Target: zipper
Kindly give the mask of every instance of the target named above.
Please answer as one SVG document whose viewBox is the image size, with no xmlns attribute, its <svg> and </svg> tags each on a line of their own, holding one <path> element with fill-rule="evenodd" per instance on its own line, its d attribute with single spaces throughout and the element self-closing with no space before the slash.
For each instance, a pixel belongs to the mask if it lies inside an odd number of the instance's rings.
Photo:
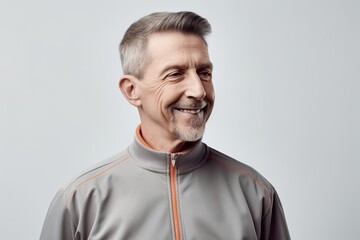
<svg viewBox="0 0 360 240">
<path fill-rule="evenodd" d="M 170 183 L 172 212 L 174 227 L 175 236 L 175 240 L 181 240 L 179 214 L 178 210 L 177 193 L 176 172 L 177 174 L 176 167 L 177 153 L 172 154 L 174 153 L 170 154 L 170 162 L 169 166 L 170 170 Z"/>
</svg>

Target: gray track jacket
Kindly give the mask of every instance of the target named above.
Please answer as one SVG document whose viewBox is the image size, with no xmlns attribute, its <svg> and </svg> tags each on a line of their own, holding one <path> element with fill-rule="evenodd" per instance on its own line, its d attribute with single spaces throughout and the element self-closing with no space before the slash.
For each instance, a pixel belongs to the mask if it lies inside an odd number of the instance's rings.
<svg viewBox="0 0 360 240">
<path fill-rule="evenodd" d="M 272 186 L 261 175 L 251 168 L 215 150 L 208 147 L 200 141 L 188 151 L 183 153 L 169 153 L 157 152 L 145 146 L 137 136 L 127 150 L 102 163 L 81 175 L 59 191 L 51 204 L 41 233 L 40 240 L 68 240 L 72 239 L 111 240 L 213 240 L 217 239 L 228 240 L 253 240 L 257 239 L 266 240 L 286 240 L 290 238 L 281 204 L 277 194 Z"/>
</svg>

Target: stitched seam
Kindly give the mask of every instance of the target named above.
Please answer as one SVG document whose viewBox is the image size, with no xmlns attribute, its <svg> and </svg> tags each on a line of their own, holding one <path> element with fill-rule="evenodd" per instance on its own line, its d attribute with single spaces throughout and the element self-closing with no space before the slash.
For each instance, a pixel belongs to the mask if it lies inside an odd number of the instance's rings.
<svg viewBox="0 0 360 240">
<path fill-rule="evenodd" d="M 112 169 L 118 165 L 122 163 L 126 160 L 130 158 L 130 156 L 127 156 L 127 157 L 121 160 L 115 164 L 99 173 L 81 182 L 72 189 L 71 193 L 70 193 L 66 203 L 67 207 L 69 207 L 70 201 L 73 195 L 78 188 L 85 183 L 98 177 L 102 175 Z"/>
<path fill-rule="evenodd" d="M 239 172 L 245 174 L 251 178 L 258 184 L 263 191 L 264 191 L 266 200 L 269 206 L 269 210 L 271 207 L 271 201 L 268 190 L 265 187 L 257 178 L 256 176 L 255 176 L 251 173 L 243 169 L 237 168 L 229 165 L 217 159 L 214 159 L 222 165 L 237 172 Z"/>
</svg>

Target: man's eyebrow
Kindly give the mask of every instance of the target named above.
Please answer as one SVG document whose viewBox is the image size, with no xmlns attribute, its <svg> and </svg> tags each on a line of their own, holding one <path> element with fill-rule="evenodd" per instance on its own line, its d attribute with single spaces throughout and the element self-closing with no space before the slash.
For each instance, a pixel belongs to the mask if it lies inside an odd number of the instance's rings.
<svg viewBox="0 0 360 240">
<path fill-rule="evenodd" d="M 186 70 L 188 67 L 188 65 L 174 64 L 170 65 L 168 65 L 164 67 L 159 76 L 161 76 L 171 69 L 175 69 Z M 204 63 L 196 64 L 196 69 L 208 69 L 213 70 L 213 64 L 210 62 L 206 62 Z"/>
<path fill-rule="evenodd" d="M 172 64 L 170 65 L 168 65 L 164 67 L 160 74 L 160 76 L 161 76 L 167 72 L 168 71 L 172 69 L 179 69 L 183 70 L 188 68 L 187 67 L 186 65 Z"/>
<path fill-rule="evenodd" d="M 213 64 L 210 62 L 205 62 L 207 63 L 202 63 L 196 66 L 197 69 L 208 69 L 213 70 Z"/>
</svg>

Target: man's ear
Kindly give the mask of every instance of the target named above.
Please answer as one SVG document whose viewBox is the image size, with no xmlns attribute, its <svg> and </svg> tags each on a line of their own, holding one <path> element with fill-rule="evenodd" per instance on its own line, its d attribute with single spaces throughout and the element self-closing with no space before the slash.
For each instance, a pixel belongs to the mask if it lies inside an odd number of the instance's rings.
<svg viewBox="0 0 360 240">
<path fill-rule="evenodd" d="M 140 107 L 141 105 L 141 101 L 138 95 L 137 83 L 138 79 L 133 76 L 129 75 L 125 75 L 121 77 L 119 83 L 119 87 L 123 95 L 127 100 L 129 103 L 137 107 Z"/>
</svg>

